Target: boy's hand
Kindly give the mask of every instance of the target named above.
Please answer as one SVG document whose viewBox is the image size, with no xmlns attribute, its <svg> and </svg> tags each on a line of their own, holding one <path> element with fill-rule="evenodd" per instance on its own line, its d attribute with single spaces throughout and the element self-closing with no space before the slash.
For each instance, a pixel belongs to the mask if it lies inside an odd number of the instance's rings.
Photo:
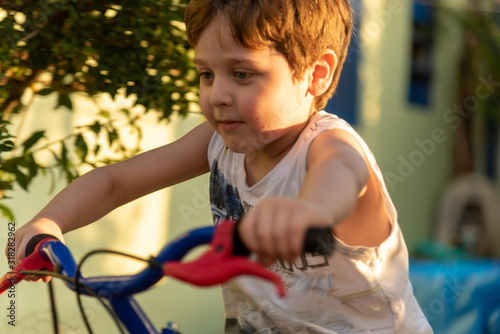
<svg viewBox="0 0 500 334">
<path fill-rule="evenodd" d="M 333 226 L 332 218 L 328 210 L 315 202 L 281 197 L 276 197 L 261 201 L 244 216 L 239 227 L 242 240 L 249 250 L 256 253 L 261 261 L 267 264 L 271 264 L 277 259 L 283 259 L 288 261 L 292 261 L 303 252 L 303 243 L 307 229 L 311 227 L 320 227 Z"/>
<path fill-rule="evenodd" d="M 41 219 L 29 223 L 24 225 L 15 232 L 15 248 L 16 256 L 15 254 L 16 265 L 20 263 L 26 256 L 25 252 L 28 242 L 35 236 L 39 234 L 49 234 L 54 236 L 64 243 L 64 239 L 61 231 L 58 225 L 54 221 L 47 219 Z M 42 278 L 39 277 L 41 276 L 31 275 L 25 278 L 25 280 L 32 281 L 39 281 L 41 278 L 46 284 L 51 278 L 49 275 Z M 5 251 L 7 257 L 8 247 L 6 245 Z"/>
</svg>

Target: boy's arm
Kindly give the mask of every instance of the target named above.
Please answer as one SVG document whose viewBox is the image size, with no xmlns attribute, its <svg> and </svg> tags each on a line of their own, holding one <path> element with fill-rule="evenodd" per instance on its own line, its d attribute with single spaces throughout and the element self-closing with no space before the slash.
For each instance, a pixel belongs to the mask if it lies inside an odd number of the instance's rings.
<svg viewBox="0 0 500 334">
<path fill-rule="evenodd" d="M 33 235 L 41 233 L 47 233 L 62 238 L 62 234 L 88 224 L 100 218 L 114 209 L 137 198 L 160 189 L 202 174 L 208 171 L 207 148 L 214 131 L 208 123 L 203 123 L 183 137 L 175 142 L 141 154 L 119 163 L 95 169 L 81 176 L 56 195 L 50 203 L 28 223 L 23 226 L 16 232 L 17 254 L 18 259 L 24 258 L 24 251 L 26 244 Z"/>
<path fill-rule="evenodd" d="M 276 258 L 292 260 L 301 253 L 304 234 L 307 228 L 331 226 L 341 240 L 348 235 L 350 244 L 372 246 L 382 240 L 379 235 L 387 237 L 388 221 L 374 217 L 382 203 L 373 173 L 369 168 L 360 145 L 349 132 L 341 130 L 327 130 L 315 139 L 311 145 L 307 156 L 307 172 L 303 187 L 298 199 L 280 198 L 272 198 L 259 202 L 245 218 L 240 228 L 243 235 L 243 240 L 248 247 L 266 261 L 272 261 Z M 383 231 L 372 236 L 361 229 L 371 224 L 369 231 Z M 359 217 L 369 217 L 373 213 L 373 219 L 357 221 Z M 356 220 L 351 217 L 356 210 L 356 216 Z"/>
<path fill-rule="evenodd" d="M 332 217 L 334 234 L 347 245 L 371 247 L 380 245 L 390 234 L 391 228 L 384 200 L 377 175 L 371 167 L 359 142 L 349 132 L 341 130 L 326 131 L 325 136 L 320 136 L 311 148 L 309 156 L 309 167 L 305 184 L 301 195 L 302 199 L 312 199 L 328 209 Z M 327 168 L 327 164 L 334 164 L 328 177 L 323 176 L 323 168 Z M 325 183 L 322 188 L 319 183 Z"/>
<path fill-rule="evenodd" d="M 307 175 L 299 199 L 316 203 L 325 209 L 328 213 L 332 226 L 344 222 L 354 210 L 359 197 L 365 192 L 370 176 L 370 172 L 362 150 L 351 134 L 343 130 L 328 130 L 321 135 L 311 144 L 307 158 Z"/>
</svg>

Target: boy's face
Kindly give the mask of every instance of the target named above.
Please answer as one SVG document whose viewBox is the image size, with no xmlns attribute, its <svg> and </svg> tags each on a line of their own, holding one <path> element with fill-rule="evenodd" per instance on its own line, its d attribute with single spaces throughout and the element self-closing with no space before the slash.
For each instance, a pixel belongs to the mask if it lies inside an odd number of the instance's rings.
<svg viewBox="0 0 500 334">
<path fill-rule="evenodd" d="M 204 115 L 214 128 L 223 138 L 227 146 L 233 151 L 241 153 L 249 153 L 258 150 L 267 150 L 268 153 L 281 152 L 294 142 L 312 113 L 314 97 L 308 93 L 309 70 L 302 80 L 293 79 L 289 64 L 284 55 L 272 48 L 264 47 L 257 50 L 245 48 L 233 39 L 229 26 L 222 20 L 214 19 L 201 35 L 195 47 L 196 54 L 194 62 L 200 76 L 200 104 Z"/>
</svg>

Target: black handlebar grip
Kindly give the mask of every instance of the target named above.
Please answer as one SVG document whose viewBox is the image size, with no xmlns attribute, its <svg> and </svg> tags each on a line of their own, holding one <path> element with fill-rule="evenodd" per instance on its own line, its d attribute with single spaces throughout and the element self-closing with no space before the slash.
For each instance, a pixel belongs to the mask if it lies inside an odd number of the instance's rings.
<svg viewBox="0 0 500 334">
<path fill-rule="evenodd" d="M 334 239 L 332 231 L 328 226 L 324 228 L 309 228 L 307 232 L 305 237 L 303 251 L 308 253 L 321 254 L 328 256 L 332 254 L 334 247 Z M 237 223 L 234 229 L 233 234 L 233 249 L 232 253 L 235 255 L 246 256 L 250 255 L 250 251 L 248 249 L 243 243 L 239 235 L 238 227 L 239 223 Z"/>
<path fill-rule="evenodd" d="M 239 222 L 237 222 L 234 227 L 233 234 L 233 248 L 232 253 L 233 255 L 244 256 L 248 256 L 252 253 L 250 251 L 242 241 L 240 236 L 238 226 L 239 228 Z"/>
<path fill-rule="evenodd" d="M 335 241 L 332 230 L 329 226 L 324 228 L 309 228 L 306 234 L 304 242 L 304 252 L 307 252 L 317 254 L 319 253 L 328 256 L 332 254 L 334 247 L 334 243 Z"/>
<path fill-rule="evenodd" d="M 38 243 L 44 239 L 50 238 L 51 239 L 59 240 L 58 238 L 52 235 L 48 234 L 40 234 L 33 236 L 29 241 L 26 247 L 25 252 L 25 257 L 29 256 L 35 249 Z"/>
</svg>

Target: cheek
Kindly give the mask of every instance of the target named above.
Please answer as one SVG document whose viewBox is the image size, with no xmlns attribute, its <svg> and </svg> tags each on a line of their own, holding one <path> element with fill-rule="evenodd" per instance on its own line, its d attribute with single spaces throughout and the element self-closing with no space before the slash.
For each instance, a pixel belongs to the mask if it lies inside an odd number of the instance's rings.
<svg viewBox="0 0 500 334">
<path fill-rule="evenodd" d="M 247 90 L 239 95 L 237 99 L 237 105 L 238 113 L 247 120 L 256 121 L 262 117 L 261 115 L 266 108 L 266 103 L 261 94 L 259 90 Z"/>
<path fill-rule="evenodd" d="M 297 103 L 297 97 L 280 91 L 276 91 L 272 94 L 268 94 L 265 99 L 259 100 L 259 103 L 255 105 L 255 119 L 261 122 L 262 129 L 273 130 L 280 129 L 288 126 L 293 121 L 296 116 L 295 110 Z M 249 105 L 256 102 L 250 101 L 246 101 Z"/>
<path fill-rule="evenodd" d="M 213 114 L 211 109 L 211 105 L 209 100 L 209 96 L 207 92 L 206 92 L 202 89 L 200 89 L 199 96 L 199 105 L 204 116 L 208 118 Z"/>
</svg>

